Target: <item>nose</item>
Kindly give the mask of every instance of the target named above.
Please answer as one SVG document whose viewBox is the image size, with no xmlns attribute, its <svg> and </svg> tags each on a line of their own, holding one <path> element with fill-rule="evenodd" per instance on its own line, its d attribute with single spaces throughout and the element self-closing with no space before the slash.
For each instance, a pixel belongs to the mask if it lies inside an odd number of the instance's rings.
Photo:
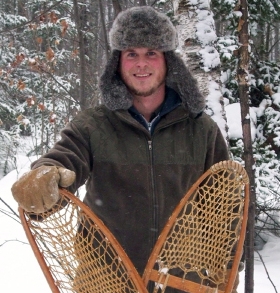
<svg viewBox="0 0 280 293">
<path fill-rule="evenodd" d="M 147 58 L 144 54 L 144 56 L 138 56 L 137 61 L 136 63 L 137 67 L 141 68 L 147 66 L 148 62 Z"/>
</svg>

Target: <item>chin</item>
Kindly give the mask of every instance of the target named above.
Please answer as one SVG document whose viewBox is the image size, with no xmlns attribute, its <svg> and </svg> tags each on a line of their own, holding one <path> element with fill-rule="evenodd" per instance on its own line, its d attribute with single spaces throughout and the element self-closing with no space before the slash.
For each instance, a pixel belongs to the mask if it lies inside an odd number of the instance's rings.
<svg viewBox="0 0 280 293">
<path fill-rule="evenodd" d="M 141 90 L 138 90 L 140 91 L 136 90 L 132 91 L 133 94 L 138 96 L 141 97 L 146 97 L 151 95 L 157 91 L 153 89 L 150 90 L 145 91 Z"/>
</svg>

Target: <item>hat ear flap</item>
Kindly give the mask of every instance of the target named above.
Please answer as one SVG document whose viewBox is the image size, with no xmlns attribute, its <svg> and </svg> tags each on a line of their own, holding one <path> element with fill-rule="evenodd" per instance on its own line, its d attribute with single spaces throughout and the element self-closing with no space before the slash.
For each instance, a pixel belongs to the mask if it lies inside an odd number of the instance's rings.
<svg viewBox="0 0 280 293">
<path fill-rule="evenodd" d="M 187 67 L 182 59 L 178 54 L 173 51 L 169 51 L 165 53 L 166 64 L 167 68 L 166 85 L 170 87 L 176 91 L 180 96 L 182 100 L 184 106 L 189 109 L 190 112 L 195 116 L 200 113 L 205 109 L 205 99 L 199 90 L 197 80 L 193 76 L 190 71 Z"/>
<path fill-rule="evenodd" d="M 123 109 L 129 109 L 132 105 L 132 97 L 128 91 L 126 86 L 123 82 L 121 78 L 119 73 L 119 69 L 120 51 L 116 50 L 113 50 L 111 55 L 100 78 L 99 86 L 101 93 L 103 105 L 104 103 L 108 109 L 112 110 Z"/>
</svg>

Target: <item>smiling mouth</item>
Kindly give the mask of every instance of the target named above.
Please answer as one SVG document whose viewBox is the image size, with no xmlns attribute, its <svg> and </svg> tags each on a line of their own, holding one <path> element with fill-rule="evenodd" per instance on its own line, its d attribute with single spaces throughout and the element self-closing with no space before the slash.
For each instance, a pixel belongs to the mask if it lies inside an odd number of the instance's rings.
<svg viewBox="0 0 280 293">
<path fill-rule="evenodd" d="M 134 74 L 134 76 L 139 77 L 147 77 L 151 75 L 152 74 Z"/>
</svg>

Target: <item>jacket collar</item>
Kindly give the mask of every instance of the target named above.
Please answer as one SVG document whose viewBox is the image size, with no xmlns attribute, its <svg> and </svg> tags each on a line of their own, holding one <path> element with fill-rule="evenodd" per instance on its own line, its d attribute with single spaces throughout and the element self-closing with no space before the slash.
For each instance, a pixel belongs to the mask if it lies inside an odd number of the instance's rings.
<svg viewBox="0 0 280 293">
<path fill-rule="evenodd" d="M 131 106 L 128 110 L 128 111 L 134 119 L 135 119 L 140 123 L 152 133 L 161 118 L 162 117 L 170 112 L 182 104 L 182 102 L 178 94 L 172 89 L 168 87 L 166 87 L 165 93 L 165 97 L 164 101 L 157 111 L 152 115 L 152 118 L 150 122 L 146 121 L 146 120 L 137 110 L 134 106 Z"/>
</svg>

